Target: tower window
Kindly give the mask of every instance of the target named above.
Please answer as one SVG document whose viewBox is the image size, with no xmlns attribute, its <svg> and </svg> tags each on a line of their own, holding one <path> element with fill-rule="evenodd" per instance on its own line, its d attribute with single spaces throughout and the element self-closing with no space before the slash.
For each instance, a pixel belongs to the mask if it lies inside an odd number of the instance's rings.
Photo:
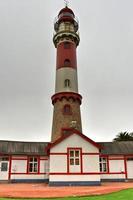
<svg viewBox="0 0 133 200">
<path fill-rule="evenodd" d="M 66 87 L 70 87 L 70 80 L 68 79 L 67 78 L 64 82 L 64 86 Z"/>
<path fill-rule="evenodd" d="M 64 48 L 66 49 L 70 49 L 71 45 L 69 42 L 64 42 Z"/>
<path fill-rule="evenodd" d="M 69 67 L 71 63 L 69 59 L 65 59 L 64 61 L 64 65 L 65 67 Z"/>
<path fill-rule="evenodd" d="M 63 114 L 67 115 L 71 115 L 72 113 L 71 106 L 67 104 L 65 106 L 64 104 L 63 110 Z"/>
</svg>

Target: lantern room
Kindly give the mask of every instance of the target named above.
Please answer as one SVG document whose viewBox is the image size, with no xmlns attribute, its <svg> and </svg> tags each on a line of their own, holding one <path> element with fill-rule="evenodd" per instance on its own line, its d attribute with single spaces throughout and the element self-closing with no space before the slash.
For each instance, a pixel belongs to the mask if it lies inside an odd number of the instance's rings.
<svg viewBox="0 0 133 200">
<path fill-rule="evenodd" d="M 77 32 L 78 30 L 78 21 L 74 14 L 74 13 L 71 9 L 66 6 L 65 8 L 61 9 L 58 15 L 55 20 L 54 28 L 57 33 L 59 31 L 59 27 L 61 23 L 66 24 L 66 23 L 69 24 L 73 24 L 73 30 L 71 31 Z"/>
</svg>

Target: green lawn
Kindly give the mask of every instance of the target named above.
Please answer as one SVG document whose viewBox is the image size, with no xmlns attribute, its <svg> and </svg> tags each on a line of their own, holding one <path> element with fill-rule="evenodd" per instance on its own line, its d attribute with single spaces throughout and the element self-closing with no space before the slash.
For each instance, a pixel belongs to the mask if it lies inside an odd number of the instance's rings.
<svg viewBox="0 0 133 200">
<path fill-rule="evenodd" d="M 119 192 L 114 193 L 107 195 L 94 196 L 88 197 L 75 197 L 59 198 L 55 198 L 55 200 L 133 200 L 133 189 L 126 189 L 128 190 L 123 190 Z M 10 198 L 9 198 L 0 198 L 0 200 L 14 200 Z M 47 198 L 45 198 L 47 199 L 43 198 L 45 199 L 34 199 L 35 200 L 51 200 Z M 28 200 L 33 200 L 33 199 L 26 199 Z M 21 200 L 19 199 L 14 199 L 15 200 Z M 25 199 L 21 199 L 22 200 L 27 200 Z M 54 198 L 51 199 L 54 200 Z"/>
</svg>

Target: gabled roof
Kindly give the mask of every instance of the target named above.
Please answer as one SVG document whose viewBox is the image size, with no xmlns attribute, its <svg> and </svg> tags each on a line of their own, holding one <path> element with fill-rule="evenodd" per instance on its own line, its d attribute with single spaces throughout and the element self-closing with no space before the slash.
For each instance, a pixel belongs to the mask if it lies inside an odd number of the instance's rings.
<svg viewBox="0 0 133 200">
<path fill-rule="evenodd" d="M 2 141 L 4 140 L 0 141 L 0 154 L 10 155 L 14 154 L 12 155 L 46 155 L 45 149 L 48 143 L 49 142 L 29 142 L 13 141 Z"/>
<path fill-rule="evenodd" d="M 90 143 L 94 146 L 99 149 L 102 149 L 102 145 L 98 144 L 83 134 L 79 131 L 75 129 L 71 129 L 71 133 L 63 135 L 58 139 L 54 142 L 53 143 L 49 143 L 47 147 L 47 151 L 48 150 L 55 146 L 67 138 L 74 134 L 78 135 L 79 136 L 85 140 L 89 143 Z"/>
<path fill-rule="evenodd" d="M 98 142 L 98 144 L 103 146 L 105 148 L 101 149 L 101 154 L 112 155 L 128 155 L 132 154 L 133 156 L 133 141 L 121 141 L 119 142 Z"/>
</svg>

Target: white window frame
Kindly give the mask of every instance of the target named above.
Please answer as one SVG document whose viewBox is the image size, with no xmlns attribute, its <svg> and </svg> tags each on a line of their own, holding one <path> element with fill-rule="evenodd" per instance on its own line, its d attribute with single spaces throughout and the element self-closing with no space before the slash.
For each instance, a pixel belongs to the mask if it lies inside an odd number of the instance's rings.
<svg viewBox="0 0 133 200">
<path fill-rule="evenodd" d="M 100 172 L 105 173 L 109 172 L 108 171 L 108 165 L 107 167 L 108 163 L 107 157 L 101 157 L 100 156 L 99 161 Z"/>
<path fill-rule="evenodd" d="M 70 166 L 80 166 L 81 165 L 81 155 L 80 155 L 81 154 L 81 150 L 80 149 L 69 149 L 69 164 Z M 76 152 L 78 152 L 78 156 L 76 156 Z M 73 152 L 73 157 L 70 152 Z M 71 160 L 73 160 L 73 163 L 71 163 Z M 78 161 L 78 162 L 77 161 Z M 77 162 L 77 163 L 76 162 Z"/>
<path fill-rule="evenodd" d="M 38 168 L 39 163 L 38 165 L 39 160 L 38 157 L 29 157 L 28 166 L 28 173 L 38 173 L 39 169 Z M 30 168 L 30 165 L 32 165 L 32 167 Z M 33 170 L 29 170 L 31 169 L 32 169 Z M 32 159 L 32 160 L 31 161 L 31 159 Z"/>
</svg>

